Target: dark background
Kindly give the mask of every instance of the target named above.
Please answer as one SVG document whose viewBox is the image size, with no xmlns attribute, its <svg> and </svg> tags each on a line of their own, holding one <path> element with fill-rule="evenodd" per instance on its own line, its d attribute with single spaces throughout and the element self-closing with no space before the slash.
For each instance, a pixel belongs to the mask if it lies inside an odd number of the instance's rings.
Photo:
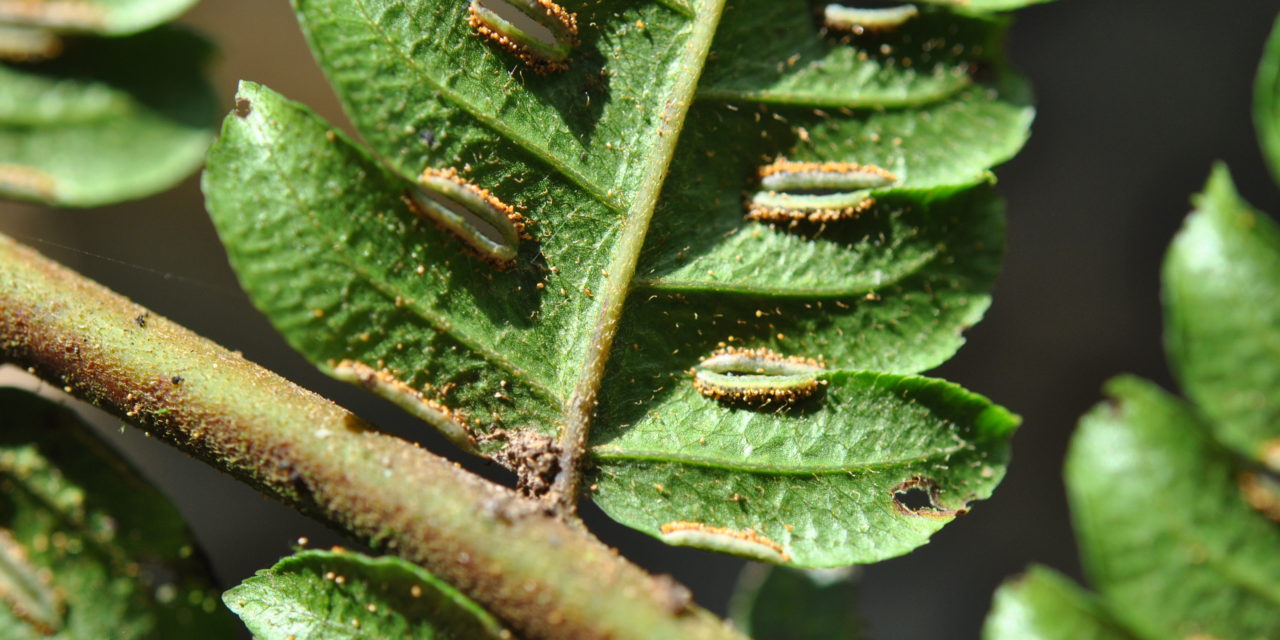
<svg viewBox="0 0 1280 640">
<path fill-rule="evenodd" d="M 1115 373 L 1134 372 L 1173 388 L 1162 353 L 1158 277 L 1164 249 L 1217 158 L 1229 162 L 1244 196 L 1265 211 L 1280 212 L 1280 196 L 1262 164 L 1251 121 L 1252 78 L 1279 3 L 1266 1 L 1064 0 L 1020 12 L 1009 56 L 1037 87 L 1039 112 L 1030 145 L 998 173 L 1009 207 L 1009 249 L 992 309 L 956 358 L 935 373 L 989 396 L 1024 416 L 1025 422 L 1014 441 L 1014 462 L 996 496 L 936 535 L 933 542 L 909 555 L 866 568 L 860 607 L 875 640 L 976 638 L 996 585 L 1034 561 L 1080 576 L 1059 469 L 1076 419 L 1099 399 L 1100 384 Z M 320 374 L 291 350 L 241 294 L 203 207 L 196 177 L 175 190 L 141 202 L 87 211 L 62 211 L 0 202 L 0 229 L 173 319 L 371 419 L 391 433 L 424 441 L 437 452 L 452 449 L 393 406 Z M 98 413 L 98 423 L 180 505 L 227 587 L 271 564 L 302 534 L 315 545 L 339 543 L 338 537 L 225 476 Z M 223 49 L 214 78 L 228 109 L 237 79 L 260 81 L 339 123 L 346 120 L 306 49 L 285 1 L 207 0 L 183 19 L 214 37 Z M 673 575 L 693 588 L 700 603 L 721 613 L 741 561 L 673 547 L 613 524 L 588 507 L 589 523 L 602 538 L 645 567 Z"/>
</svg>

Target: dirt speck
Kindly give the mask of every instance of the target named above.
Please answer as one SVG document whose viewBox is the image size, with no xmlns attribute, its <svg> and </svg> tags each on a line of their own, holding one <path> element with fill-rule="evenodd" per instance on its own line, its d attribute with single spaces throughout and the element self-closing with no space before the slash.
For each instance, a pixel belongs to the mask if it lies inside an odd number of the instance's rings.
<svg viewBox="0 0 1280 640">
<path fill-rule="evenodd" d="M 554 438 L 529 430 L 497 430 L 483 439 L 489 441 L 496 440 L 505 442 L 504 447 L 492 456 L 495 461 L 517 474 L 518 481 L 517 488 L 522 495 L 535 498 L 540 498 L 548 493 L 559 470 L 560 447 Z"/>
</svg>

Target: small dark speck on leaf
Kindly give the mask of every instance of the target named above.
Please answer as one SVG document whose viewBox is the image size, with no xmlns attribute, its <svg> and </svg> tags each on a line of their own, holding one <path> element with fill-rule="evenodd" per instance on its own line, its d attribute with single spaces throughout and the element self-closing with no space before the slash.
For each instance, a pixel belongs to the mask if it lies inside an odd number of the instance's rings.
<svg viewBox="0 0 1280 640">
<path fill-rule="evenodd" d="M 430 148 L 434 149 L 438 145 L 438 140 L 434 132 L 430 129 L 424 129 L 419 132 L 419 138 Z"/>
<path fill-rule="evenodd" d="M 134 321 L 138 327 L 146 328 L 147 320 L 149 316 L 149 312 L 145 312 L 135 317 Z"/>
<path fill-rule="evenodd" d="M 252 102 L 246 98 L 240 97 L 235 98 L 235 106 L 234 113 L 241 118 L 246 118 L 252 111 Z"/>
<path fill-rule="evenodd" d="M 184 378 L 180 376 L 173 376 L 171 379 L 171 383 L 175 385 L 182 384 L 180 383 L 184 382 Z"/>
</svg>

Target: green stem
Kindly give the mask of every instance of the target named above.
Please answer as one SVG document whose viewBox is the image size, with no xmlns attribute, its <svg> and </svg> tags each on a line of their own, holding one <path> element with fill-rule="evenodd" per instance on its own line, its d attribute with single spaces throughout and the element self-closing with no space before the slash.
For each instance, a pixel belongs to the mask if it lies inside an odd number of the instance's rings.
<svg viewBox="0 0 1280 640">
<path fill-rule="evenodd" d="M 581 460 L 585 452 L 591 422 L 595 412 L 599 389 L 648 229 L 689 108 L 694 99 L 698 81 L 726 0 L 703 0 L 684 52 L 681 72 L 664 109 L 662 123 L 658 131 L 659 141 L 650 155 L 642 187 L 626 216 L 618 247 L 610 259 L 607 278 L 601 293 L 602 297 L 582 371 L 565 411 L 566 422 L 560 440 L 559 472 L 552 486 L 550 497 L 559 513 L 569 517 L 575 513 L 581 482 Z"/>
<path fill-rule="evenodd" d="M 11 361 L 280 500 L 371 545 L 426 567 L 482 604 L 526 638 L 742 638 L 711 615 L 689 604 L 687 590 L 667 578 L 650 576 L 583 531 L 546 514 L 543 506 L 466 472 L 411 443 L 379 433 L 351 413 L 210 342 L 0 235 L 0 361 Z"/>
</svg>

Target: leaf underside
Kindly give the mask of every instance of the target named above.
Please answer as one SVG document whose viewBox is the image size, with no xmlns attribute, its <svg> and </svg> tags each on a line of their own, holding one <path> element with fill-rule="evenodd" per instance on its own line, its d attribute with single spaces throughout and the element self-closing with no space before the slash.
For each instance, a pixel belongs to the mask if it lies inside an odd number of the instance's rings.
<svg viewBox="0 0 1280 640">
<path fill-rule="evenodd" d="M 606 371 L 590 444 L 593 496 L 615 519 L 654 535 L 664 523 L 683 520 L 765 536 L 801 567 L 873 562 L 917 547 L 972 500 L 986 498 L 1002 476 L 1015 416 L 951 384 L 912 376 L 947 360 L 963 342 L 961 332 L 982 318 L 1003 250 L 1003 204 L 989 186 L 991 170 L 1025 143 L 1032 112 L 1020 80 L 1000 68 L 1004 19 L 929 7 L 900 34 L 843 40 L 816 27 L 807 1 L 564 3 L 578 14 L 581 41 L 570 68 L 555 75 L 538 75 L 469 32 L 465 2 L 294 0 L 301 24 L 371 155 L 303 108 L 248 82 L 226 123 L 203 181 L 209 207 L 243 287 L 295 347 L 329 372 L 346 359 L 384 370 L 424 396 L 465 414 L 466 425 L 493 455 L 519 431 L 555 437 L 582 376 L 603 304 L 625 294 L 608 278 L 628 245 L 644 240 Z M 803 161 L 861 162 L 893 171 L 898 182 L 873 192 L 877 204 L 858 219 L 797 227 L 744 221 L 743 195 L 758 167 L 780 156 Z M 500 271 L 474 255 L 458 238 L 417 217 L 402 202 L 423 168 L 454 168 L 532 221 L 514 266 Z M 823 393 L 803 405 L 744 409 L 695 394 L 687 370 L 724 343 L 824 359 Z M 911 482 L 931 489 L 935 503 L 914 511 L 901 508 L 897 487 Z M 720 20 L 700 85 L 682 95 L 684 75 L 700 73 L 699 46 Z M 773 30 L 758 54 L 742 48 L 750 26 L 796 24 Z M 775 59 L 788 49 L 802 51 L 802 64 Z M 670 163 L 660 153 L 679 135 Z M 671 129 L 687 105 L 683 130 Z"/>
<path fill-rule="evenodd" d="M 35 625 L 7 595 L 12 577 L 0 570 L 0 635 L 10 640 L 37 640 L 56 632 L 58 638 L 228 638 L 234 633 L 234 621 L 220 605 L 208 569 L 178 511 L 64 409 L 21 390 L 0 389 L 0 521 L 36 570 L 35 591 L 47 591 L 58 604 L 53 617 Z"/>
<path fill-rule="evenodd" d="M 0 197 L 77 207 L 97 206 L 147 196 L 175 185 L 199 166 L 213 137 L 218 101 L 202 72 L 213 49 L 206 40 L 180 28 L 167 27 L 119 39 L 94 38 L 69 43 L 63 55 L 45 62 L 16 65 L 0 64 Z"/>
<path fill-rule="evenodd" d="M 488 612 L 418 566 L 395 557 L 371 557 L 348 551 L 302 551 L 286 558 L 224 593 L 223 599 L 259 640 L 285 640 L 291 638 L 325 638 L 329 640 L 383 638 L 429 638 L 443 640 L 498 639 L 511 637 Z"/>
</svg>

